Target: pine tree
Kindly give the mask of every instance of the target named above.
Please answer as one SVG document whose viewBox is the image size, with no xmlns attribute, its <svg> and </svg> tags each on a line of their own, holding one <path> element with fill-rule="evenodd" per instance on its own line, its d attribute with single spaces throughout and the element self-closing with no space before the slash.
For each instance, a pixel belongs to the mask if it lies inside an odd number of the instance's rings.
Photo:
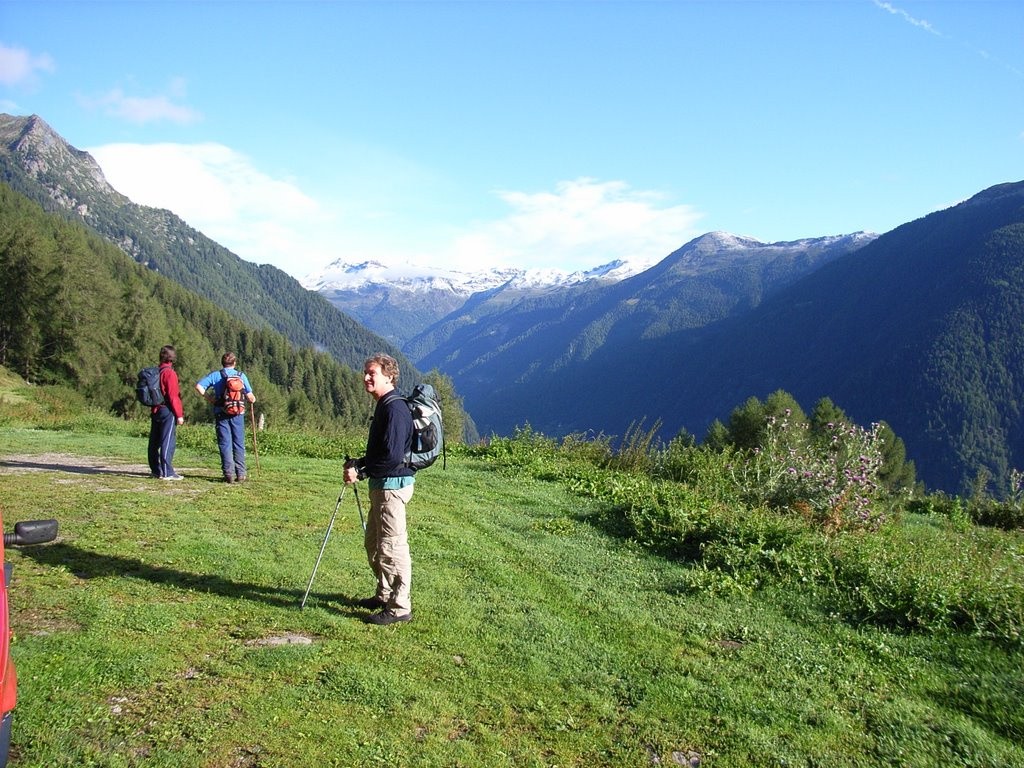
<svg viewBox="0 0 1024 768">
<path fill-rule="evenodd" d="M 0 365 L 11 368 L 28 381 L 37 381 L 44 370 L 41 355 L 43 344 L 43 319 L 45 311 L 45 292 L 44 267 L 51 255 L 45 239 L 34 223 L 21 216 L 17 216 L 12 220 L 5 218 L 0 226 L 0 280 L 4 293 L 0 306 Z"/>
</svg>

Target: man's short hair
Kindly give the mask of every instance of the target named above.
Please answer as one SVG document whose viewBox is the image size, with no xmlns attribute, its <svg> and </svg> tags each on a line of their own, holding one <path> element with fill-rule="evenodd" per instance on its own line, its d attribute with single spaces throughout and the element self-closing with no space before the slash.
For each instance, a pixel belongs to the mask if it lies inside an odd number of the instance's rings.
<svg viewBox="0 0 1024 768">
<path fill-rule="evenodd" d="M 392 379 L 393 383 L 397 384 L 400 374 L 399 365 L 396 359 L 389 355 L 382 353 L 378 353 L 368 358 L 364 364 L 364 370 L 372 363 L 376 363 L 379 367 L 382 373 Z"/>
<path fill-rule="evenodd" d="M 174 363 L 176 360 L 176 351 L 174 346 L 170 345 L 166 345 L 161 348 L 159 356 L 160 363 Z"/>
<path fill-rule="evenodd" d="M 234 367 L 237 361 L 235 354 L 232 352 L 226 352 L 222 357 L 222 366 L 226 368 L 229 367 Z"/>
</svg>

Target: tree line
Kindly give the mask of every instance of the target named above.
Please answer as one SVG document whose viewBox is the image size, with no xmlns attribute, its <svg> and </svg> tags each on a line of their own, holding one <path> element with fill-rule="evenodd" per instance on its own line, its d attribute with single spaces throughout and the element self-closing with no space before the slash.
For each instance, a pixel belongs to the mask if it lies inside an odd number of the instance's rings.
<svg viewBox="0 0 1024 768">
<path fill-rule="evenodd" d="M 172 344 L 178 350 L 177 370 L 181 379 L 187 418 L 197 420 L 210 418 L 205 402 L 187 395 L 193 383 L 219 365 L 223 351 L 234 351 L 260 399 L 256 410 L 272 424 L 291 424 L 315 428 L 364 428 L 371 408 L 360 374 L 325 352 L 292 345 L 279 331 L 249 325 L 174 281 L 140 265 L 91 230 L 49 214 L 5 184 L 0 186 L 0 364 L 34 383 L 61 384 L 82 392 L 90 402 L 127 418 L 144 412 L 134 399 L 134 380 L 140 368 L 155 364 L 161 345 Z M 451 380 L 435 372 L 426 377 L 444 397 L 445 417 L 459 431 L 447 430 L 451 439 L 458 439 L 467 420 Z"/>
</svg>

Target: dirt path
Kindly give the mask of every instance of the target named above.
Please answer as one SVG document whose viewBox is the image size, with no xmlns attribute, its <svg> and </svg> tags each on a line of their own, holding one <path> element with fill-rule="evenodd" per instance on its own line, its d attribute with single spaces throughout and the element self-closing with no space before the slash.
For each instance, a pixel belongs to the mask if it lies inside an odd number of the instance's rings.
<svg viewBox="0 0 1024 768">
<path fill-rule="evenodd" d="M 54 473 L 58 476 L 55 482 L 62 483 L 80 482 L 90 478 L 116 477 L 147 480 L 147 488 L 153 488 L 149 464 L 127 463 L 104 457 L 85 456 L 52 452 L 34 454 L 10 454 L 0 456 L 0 476 L 33 473 L 37 472 Z M 211 481 L 219 480 L 219 475 L 206 468 L 186 468 L 177 469 L 187 479 Z M 184 489 L 181 483 L 162 482 L 157 485 L 166 492 L 197 491 L 186 482 Z M 101 488 L 96 490 L 115 490 Z"/>
<path fill-rule="evenodd" d="M 148 464 L 136 464 L 116 463 L 107 458 L 72 455 L 59 453 L 43 453 L 41 454 L 17 454 L 0 456 L 0 474 L 22 474 L 30 472 L 60 472 L 91 475 L 98 474 L 112 474 L 116 475 L 150 477 L 150 470 Z"/>
</svg>

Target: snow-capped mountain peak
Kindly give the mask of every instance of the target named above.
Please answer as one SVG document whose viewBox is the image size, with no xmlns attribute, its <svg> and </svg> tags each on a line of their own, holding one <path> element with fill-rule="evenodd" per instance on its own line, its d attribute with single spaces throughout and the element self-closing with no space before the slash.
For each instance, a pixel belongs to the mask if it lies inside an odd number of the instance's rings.
<svg viewBox="0 0 1024 768">
<path fill-rule="evenodd" d="M 411 264 L 388 265 L 372 260 L 355 263 L 339 258 L 321 270 L 307 275 L 299 281 L 308 290 L 324 292 L 333 291 L 353 291 L 372 285 L 386 285 L 392 289 L 414 292 L 445 290 L 468 296 L 474 293 L 503 286 L 527 290 L 570 286 L 596 279 L 620 280 L 649 268 L 648 263 L 618 260 L 587 270 L 568 271 L 555 268 L 495 268 L 473 272 L 416 266 Z"/>
</svg>

